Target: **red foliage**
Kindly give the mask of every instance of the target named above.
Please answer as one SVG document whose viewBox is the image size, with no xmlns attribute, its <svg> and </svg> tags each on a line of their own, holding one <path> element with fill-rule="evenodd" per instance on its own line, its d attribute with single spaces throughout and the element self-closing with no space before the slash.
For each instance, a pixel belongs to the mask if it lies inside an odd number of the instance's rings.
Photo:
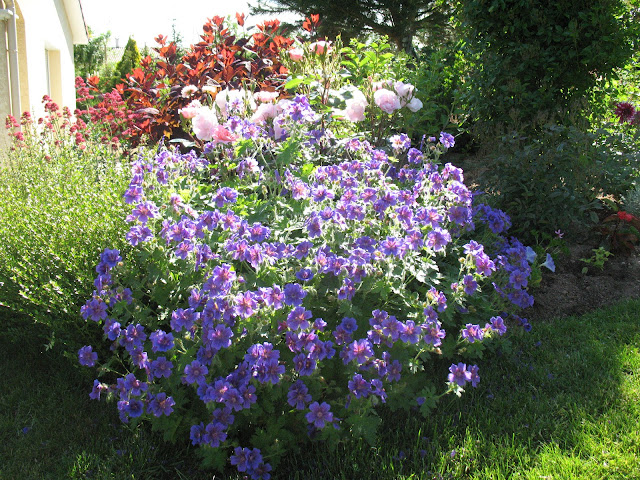
<svg viewBox="0 0 640 480">
<path fill-rule="evenodd" d="M 143 136 L 148 136 L 148 140 L 154 143 L 162 139 L 191 138 L 189 134 L 181 129 L 179 111 L 193 100 L 199 100 L 206 104 L 206 94 L 200 89 L 206 85 L 213 85 L 219 89 L 244 87 L 259 90 L 265 89 L 273 90 L 282 84 L 288 71 L 280 61 L 280 50 L 288 50 L 294 40 L 280 35 L 280 24 L 279 20 L 267 21 L 257 27 L 259 31 L 247 38 L 236 38 L 225 25 L 222 17 L 216 16 L 206 22 L 203 28 L 202 41 L 192 46 L 182 58 L 178 58 L 176 46 L 173 42 L 167 43 L 167 38 L 161 35 L 155 39 L 159 46 L 154 48 L 159 58 L 155 60 L 148 56 L 141 61 L 141 66 L 127 76 L 127 84 L 124 88 L 129 108 L 138 115 L 130 136 L 133 146 L 141 142 Z M 188 85 L 196 86 L 198 90 L 187 98 L 182 96 L 182 89 Z M 244 15 L 237 15 L 238 22 L 241 26 L 244 22 Z"/>
<path fill-rule="evenodd" d="M 311 14 L 310 17 L 306 17 L 302 25 L 302 28 L 310 33 L 314 34 L 317 30 L 320 24 L 320 18 L 319 14 Z"/>
</svg>

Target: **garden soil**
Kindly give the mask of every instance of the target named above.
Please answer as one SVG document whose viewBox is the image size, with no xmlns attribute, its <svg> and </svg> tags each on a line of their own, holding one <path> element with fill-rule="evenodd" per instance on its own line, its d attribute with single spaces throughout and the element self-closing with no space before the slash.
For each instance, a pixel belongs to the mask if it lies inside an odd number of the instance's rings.
<svg viewBox="0 0 640 480">
<path fill-rule="evenodd" d="M 602 270 L 588 265 L 580 260 L 594 256 L 593 250 L 600 246 L 600 239 L 592 232 L 585 232 L 583 243 L 568 242 L 568 254 L 554 255 L 556 267 L 555 274 L 543 268 L 543 277 L 540 285 L 529 292 L 534 296 L 534 306 L 522 312 L 522 316 L 532 321 L 539 321 L 576 315 L 580 315 L 629 298 L 640 298 L 640 245 L 630 256 L 620 255 L 609 256 Z M 466 184 L 474 189 L 480 188 L 476 181 L 483 168 L 482 158 L 452 153 L 447 156 L 447 160 L 463 169 Z M 587 273 L 581 272 L 585 266 L 589 266 Z"/>
<path fill-rule="evenodd" d="M 556 268 L 555 273 L 544 271 L 541 285 L 529 292 L 534 296 L 534 306 L 522 312 L 530 320 L 550 320 L 554 318 L 578 315 L 630 298 L 640 298 L 640 257 L 637 252 L 629 256 L 617 255 L 608 257 L 602 269 L 588 265 L 580 259 L 593 257 L 593 249 L 599 246 L 592 243 L 569 245 L 569 254 L 560 256 L 555 260 Z M 587 265 L 588 270 L 585 274 L 582 270 Z"/>
</svg>

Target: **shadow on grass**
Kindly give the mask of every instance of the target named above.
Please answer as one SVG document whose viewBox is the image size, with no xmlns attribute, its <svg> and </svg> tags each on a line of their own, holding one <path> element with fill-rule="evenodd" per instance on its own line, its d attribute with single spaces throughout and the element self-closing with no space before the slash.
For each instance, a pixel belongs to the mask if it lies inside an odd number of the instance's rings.
<svg viewBox="0 0 640 480">
<path fill-rule="evenodd" d="M 211 474 L 197 476 L 198 462 L 185 446 L 180 450 L 183 455 L 174 455 L 175 447 L 162 443 L 161 439 L 144 428 L 131 431 L 119 421 L 113 404 L 107 405 L 90 400 L 88 396 L 93 382 L 86 370 L 79 368 L 57 350 L 45 351 L 46 331 L 26 318 L 18 318 L 6 311 L 0 311 L 0 436 L 0 479 L 24 480 L 99 479 L 191 479 L 204 478 L 211 479 Z"/>
<path fill-rule="evenodd" d="M 640 301 L 635 300 L 584 316 L 536 324 L 531 333 L 513 337 L 511 350 L 479 362 L 482 379 L 478 389 L 471 389 L 460 398 L 446 396 L 428 420 L 417 414 L 383 412 L 381 439 L 375 448 L 362 441 L 348 442 L 331 451 L 322 444 L 312 444 L 301 454 L 284 457 L 273 478 L 312 479 L 504 479 L 510 478 L 555 479 L 640 478 L 640 467 L 637 460 L 640 449 L 640 367 Z M 114 406 L 88 400 L 92 379 L 56 352 L 43 352 L 37 327 L 22 320 L 11 320 L 0 315 L 0 379 L 0 478 L 23 479 L 205 479 L 230 477 L 213 472 L 198 471 L 197 457 L 187 445 L 170 446 L 143 427 L 131 432 L 119 422 Z M 7 325 L 21 328 L 24 341 L 12 343 L 2 334 Z"/>
</svg>

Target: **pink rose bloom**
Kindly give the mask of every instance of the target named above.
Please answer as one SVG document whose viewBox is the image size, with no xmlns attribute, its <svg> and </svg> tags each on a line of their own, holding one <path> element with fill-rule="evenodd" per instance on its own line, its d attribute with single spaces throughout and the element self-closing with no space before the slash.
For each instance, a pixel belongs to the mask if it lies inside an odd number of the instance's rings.
<svg viewBox="0 0 640 480">
<path fill-rule="evenodd" d="M 296 62 L 300 61 L 303 57 L 304 56 L 304 52 L 302 48 L 296 47 L 297 48 L 293 48 L 288 51 L 290 57 L 292 61 Z"/>
<path fill-rule="evenodd" d="M 414 112 L 416 112 L 419 110 L 423 107 L 423 103 L 416 97 L 413 97 L 409 103 L 408 102 L 407 107 L 410 111 Z"/>
<path fill-rule="evenodd" d="M 361 102 L 353 100 L 346 101 L 345 117 L 352 122 L 356 122 L 365 120 L 365 115 L 364 113 L 367 105 L 366 102 Z"/>
<path fill-rule="evenodd" d="M 385 112 L 391 114 L 396 110 L 401 108 L 400 102 L 398 96 L 393 92 L 389 90 L 382 88 L 374 92 L 374 100 L 377 106 Z"/>
<path fill-rule="evenodd" d="M 313 53 L 319 54 L 320 55 L 331 50 L 331 47 L 330 42 L 324 41 L 317 41 L 319 42 L 314 42 L 309 45 L 310 51 Z"/>
<path fill-rule="evenodd" d="M 275 101 L 279 96 L 279 92 L 260 91 L 254 94 L 255 99 L 256 99 L 261 102 L 266 103 Z"/>
<path fill-rule="evenodd" d="M 268 118 L 273 118 L 279 113 L 279 109 L 277 105 L 268 103 L 264 103 L 259 105 L 253 116 L 251 117 L 251 121 L 255 123 L 261 123 L 265 122 Z"/>
<path fill-rule="evenodd" d="M 372 85 L 373 90 L 375 91 L 388 87 L 393 87 L 393 82 L 390 80 L 383 80 L 381 81 L 373 82 Z"/>
<path fill-rule="evenodd" d="M 214 134 L 214 130 L 218 123 L 217 117 L 215 111 L 206 107 L 198 108 L 196 115 L 192 120 L 192 126 L 194 133 L 198 139 L 208 141 L 212 139 Z"/>
<path fill-rule="evenodd" d="M 396 81 L 394 85 L 394 88 L 397 94 L 401 97 L 408 97 L 412 96 L 414 88 L 414 86 L 410 84 L 406 84 L 400 81 Z"/>
<path fill-rule="evenodd" d="M 239 138 L 223 126 L 219 125 L 215 125 L 217 126 L 213 127 L 211 141 L 217 144 L 221 143 L 223 144 L 227 144 L 231 143 Z"/>
<path fill-rule="evenodd" d="M 356 90 L 353 92 L 353 98 L 346 101 L 346 108 L 344 112 L 345 117 L 352 122 L 364 121 L 365 117 L 364 113 L 368 103 L 365 96 L 358 90 Z"/>
<path fill-rule="evenodd" d="M 179 109 L 179 113 L 186 119 L 191 119 L 195 117 L 197 113 L 198 109 L 202 107 L 201 103 L 197 99 L 188 104 L 185 108 Z"/>
</svg>

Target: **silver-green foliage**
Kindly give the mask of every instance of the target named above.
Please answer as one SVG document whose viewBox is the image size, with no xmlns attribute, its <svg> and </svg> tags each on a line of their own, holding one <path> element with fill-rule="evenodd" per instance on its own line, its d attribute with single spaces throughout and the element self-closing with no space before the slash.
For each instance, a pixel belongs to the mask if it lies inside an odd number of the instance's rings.
<svg viewBox="0 0 640 480">
<path fill-rule="evenodd" d="M 66 343 L 83 325 L 79 313 L 80 306 L 91 292 L 96 255 L 106 247 L 122 248 L 125 227 L 122 193 L 126 188 L 128 169 L 124 167 L 118 155 L 106 146 L 88 144 L 83 151 L 72 142 L 63 142 L 56 148 L 41 141 L 42 135 L 25 133 L 26 140 L 15 150 L 7 152 L 0 165 L 0 284 L 0 305 L 10 308 L 13 312 L 29 315 L 37 322 L 49 326 L 52 336 L 62 339 Z"/>
</svg>

